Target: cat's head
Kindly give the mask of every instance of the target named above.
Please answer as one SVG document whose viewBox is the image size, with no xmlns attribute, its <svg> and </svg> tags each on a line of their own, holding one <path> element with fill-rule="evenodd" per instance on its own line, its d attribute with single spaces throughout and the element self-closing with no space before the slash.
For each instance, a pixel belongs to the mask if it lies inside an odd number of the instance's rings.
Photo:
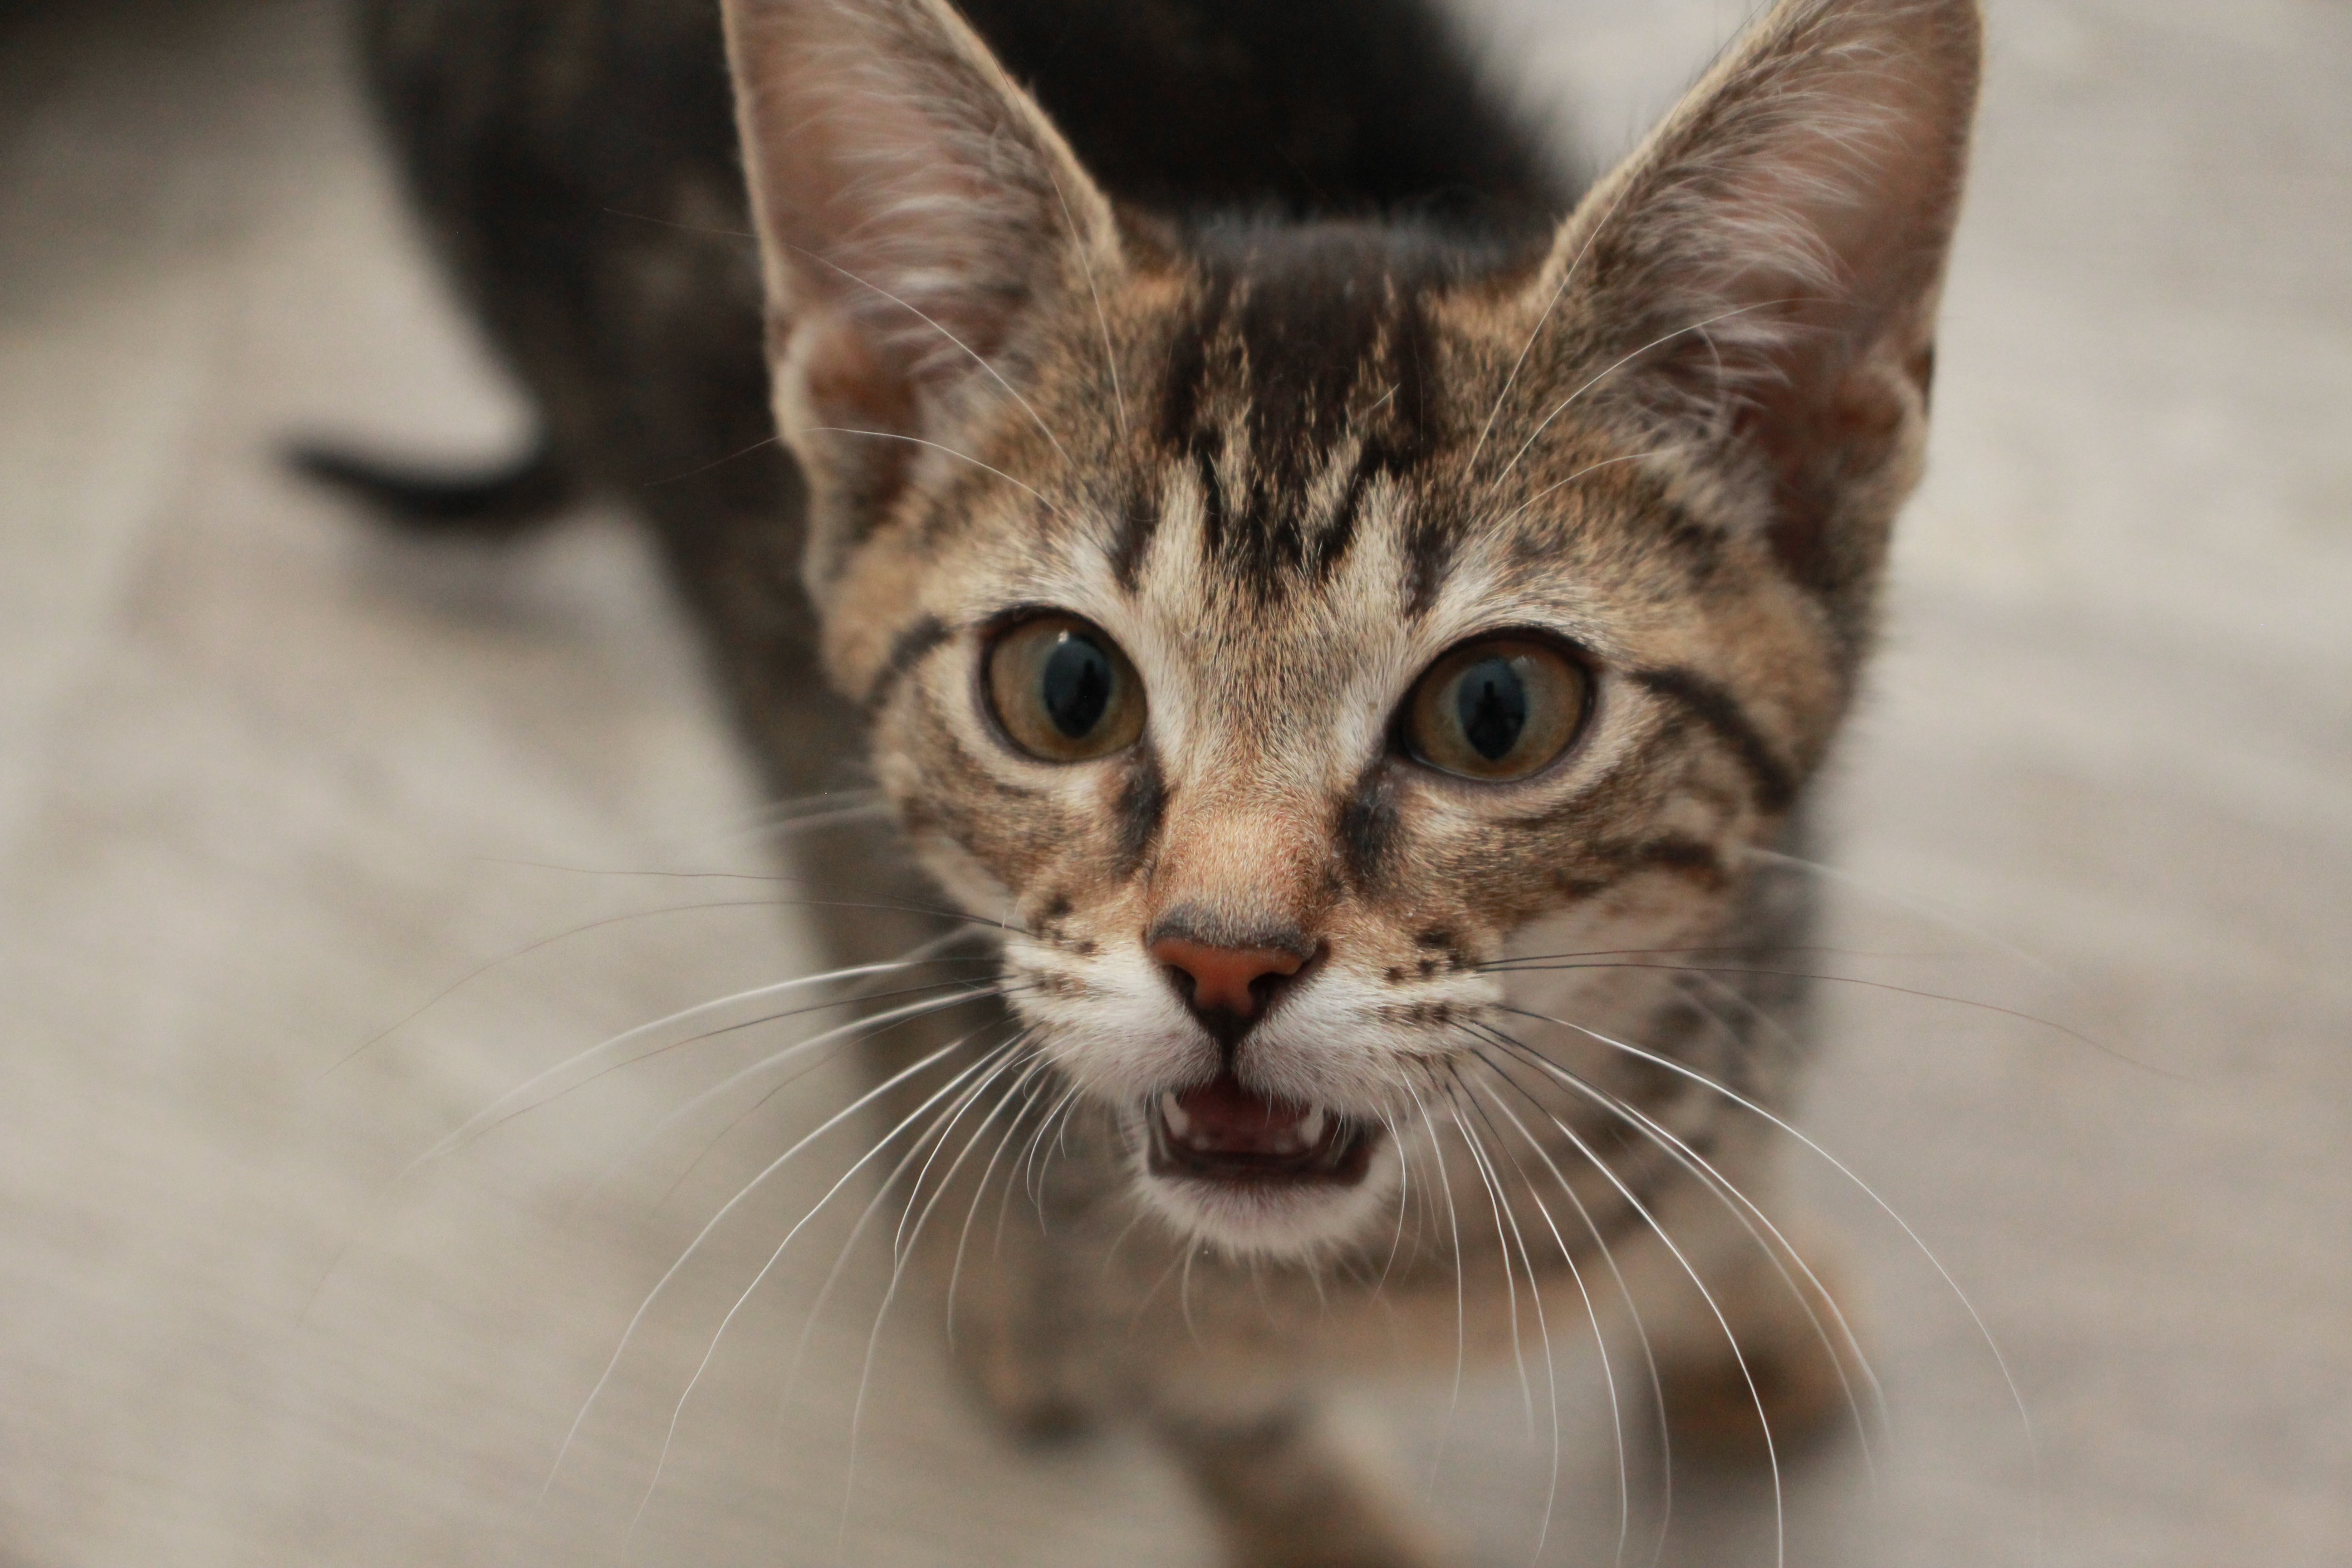
<svg viewBox="0 0 2352 1568">
<path fill-rule="evenodd" d="M 935 0 L 732 0 L 729 31 L 772 300 L 778 416 L 813 493 L 809 567 L 833 678 L 871 712 L 877 770 L 929 867 L 971 911 L 1005 920 L 1013 1005 L 1072 1082 L 1127 1116 L 1143 1192 L 1183 1228 L 1237 1249 L 1299 1254 L 1360 1237 L 1393 1196 L 1396 1133 L 1423 1116 L 1504 994 L 1486 965 L 1510 951 L 1626 952 L 1707 941 L 1738 894 L 1748 851 L 1775 836 L 1848 703 L 1891 521 L 1920 466 L 1936 298 L 1960 179 L 1979 50 L 1972 0 L 1787 0 L 1726 57 L 1657 132 L 1541 244 L 1517 256 L 1398 225 L 1175 226 L 1116 208 L 964 24 Z"/>
</svg>

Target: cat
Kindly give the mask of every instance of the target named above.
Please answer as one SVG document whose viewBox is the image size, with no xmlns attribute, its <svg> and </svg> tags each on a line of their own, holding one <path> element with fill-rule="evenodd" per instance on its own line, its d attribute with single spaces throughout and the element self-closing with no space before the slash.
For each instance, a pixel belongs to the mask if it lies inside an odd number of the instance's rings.
<svg viewBox="0 0 2352 1568">
<path fill-rule="evenodd" d="M 934 989 L 869 1042 L 876 1145 L 976 1385 L 1015 1426 L 1042 1434 L 1115 1416 L 1144 1421 L 1195 1481 L 1237 1565 L 1440 1563 L 1428 1526 L 1319 1418 L 1313 1391 L 1374 1355 L 1520 1354 L 1561 1302 L 1644 1356 L 1641 1391 L 1673 1443 L 1762 1449 L 1861 1408 L 1862 1348 L 1822 1268 L 1770 1217 L 1778 1117 L 1802 1061 L 1805 890 L 1785 857 L 1868 651 L 1890 525 L 1921 470 L 1938 291 L 1961 185 L 1981 47 L 1974 0 L 1780 0 L 1622 163 L 1583 193 L 1486 87 L 1438 14 L 1409 0 L 1356 3 L 804 0 L 383 0 L 366 13 L 370 67 L 421 208 L 488 331 L 538 404 L 541 446 L 508 473 L 453 479 L 309 451 L 306 467 L 424 529 L 518 533 L 589 493 L 618 494 L 648 519 L 770 788 L 808 795 L 871 773 L 907 853 L 822 828 L 795 841 L 835 965 Z M 1019 1203 L 1045 1219 L 971 1246 L 971 1215 Z"/>
</svg>

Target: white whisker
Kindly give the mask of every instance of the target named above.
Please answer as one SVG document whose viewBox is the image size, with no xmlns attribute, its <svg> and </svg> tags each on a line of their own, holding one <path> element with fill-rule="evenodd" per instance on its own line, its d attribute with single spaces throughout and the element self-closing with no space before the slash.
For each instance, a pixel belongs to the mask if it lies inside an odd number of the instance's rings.
<svg viewBox="0 0 2352 1568">
<path fill-rule="evenodd" d="M 1769 1413 L 1756 1377 L 1721 1306 L 1682 1248 L 1650 1209 L 1608 1162 L 1572 1128 L 1530 1096 L 1530 1101 L 1576 1149 L 1580 1155 L 1607 1181 L 1659 1240 L 1690 1280 L 1723 1333 L 1760 1421 L 1773 1489 L 1777 1568 L 1786 1568 L 1786 1508 L 1783 1480 Z"/>
<path fill-rule="evenodd" d="M 1700 332 L 1717 322 L 1766 308 L 1792 301 L 1762 301 L 1726 310 L 1662 335 L 1627 353 L 1596 374 L 1553 406 L 1531 431 L 1488 488 L 1499 486 L 1509 475 L 1552 422 L 1591 389 L 1646 353 L 1686 333 Z"/>
<path fill-rule="evenodd" d="M 646 1296 L 631 1318 L 606 1364 L 567 1431 L 540 1495 L 544 1501 L 585 1418 L 608 1382 L 639 1326 L 656 1300 L 730 1213 L 803 1149 L 903 1082 L 943 1060 L 962 1045 L 960 1040 L 929 1054 L 880 1081 L 790 1146 L 741 1188 L 708 1221 Z M 842 1177 L 845 1181 L 871 1156 L 871 1152 Z"/>
<path fill-rule="evenodd" d="M 593 1058 L 622 1049 L 672 1026 L 691 1022 L 742 1003 L 769 1000 L 802 988 L 919 966 L 929 961 L 915 959 L 869 963 L 752 988 L 685 1008 L 620 1034 L 548 1068 L 505 1092 L 403 1169 L 402 1176 L 463 1147 L 511 1117 L 547 1102 L 544 1099 L 521 1105 L 533 1092 L 566 1072 L 586 1066 Z M 773 1022 L 803 1013 L 853 1004 L 864 998 L 845 997 L 749 1021 L 712 1032 L 712 1036 Z M 672 1042 L 611 1066 L 625 1067 L 686 1042 Z M 940 986 L 968 984 L 957 981 L 941 981 Z"/>
<path fill-rule="evenodd" d="M 1465 478 L 1475 477 L 1475 464 L 1492 433 L 1495 423 L 1514 387 L 1528 356 L 1572 285 L 1592 247 L 1633 186 L 1629 184 L 1613 195 L 1609 209 L 1596 221 L 1552 292 L 1517 354 L 1490 410 L 1463 470 Z"/>
<path fill-rule="evenodd" d="M 906 1237 L 906 1216 L 913 1214 L 930 1166 L 963 1113 L 999 1075 L 1014 1063 L 1028 1037 L 1024 1031 L 999 1048 L 1005 1058 L 976 1082 L 953 1110 L 946 1124 L 930 1136 L 932 1151 L 908 1194 L 908 1206 L 901 1215 L 900 1237 L 893 1239 L 893 1267 L 866 1343 L 849 1420 L 842 1506 L 836 1538 L 836 1556 L 845 1551 L 854 1494 L 862 1417 L 878 1345 L 887 1315 L 901 1285 L 912 1247 L 988 1123 L 1006 1102 L 1002 1097 L 962 1144 L 938 1187 L 914 1221 L 914 1231 L 902 1250 L 899 1238 Z"/>
<path fill-rule="evenodd" d="M 1619 1537 L 1614 1562 L 1622 1565 L 1630 1538 L 1631 1510 L 1631 1479 L 1623 1419 L 1614 1370 L 1597 1308 L 1570 1247 L 1561 1234 L 1549 1209 L 1531 1184 L 1526 1189 L 1546 1224 L 1586 1308 L 1602 1372 L 1611 1412 L 1618 1470 Z M 1529 1129 L 1501 1101 L 1496 1100 L 1495 1106 L 1549 1165 L 1549 1160 Z M 1557 1394 L 1555 1387 L 1555 1427 L 1552 1489 L 1547 1498 L 1546 1527 L 1556 1501 L 1559 1473 Z M 1598 1229 L 1586 1215 L 1587 1226 L 1606 1258 L 1608 1251 Z M 1524 1177 L 1526 1172 L 1515 1154 L 1511 1157 L 1515 1169 Z M 1553 1173 L 1565 1188 L 1566 1180 L 1554 1166 Z M 1538 1553 L 1543 1542 L 1538 1541 Z M 1633 1319 L 1639 1326 L 1638 1313 Z M 1644 1334 L 1644 1352 L 1648 1347 Z M 1631 1305 L 1630 1290 L 1626 1297 Z"/>
<path fill-rule="evenodd" d="M 813 426 L 810 433 L 837 434 L 901 441 L 932 449 L 970 464 L 1002 479 L 1028 494 L 1050 513 L 1056 513 L 1057 510 L 1044 495 L 1029 485 L 976 458 L 937 442 L 896 432 L 835 426 Z"/>
<path fill-rule="evenodd" d="M 1113 396 L 1114 412 L 1122 440 L 1129 435 L 1127 412 L 1118 372 L 1117 358 L 1100 294 L 1090 248 L 1081 239 L 1065 192 L 1049 169 L 1045 174 L 1054 189 L 1070 240 L 1085 275 L 1104 351 L 1104 362 Z"/>
<path fill-rule="evenodd" d="M 1466 1306 L 1458 1213 L 1434 1121 L 1417 1089 L 1407 1086 L 1429 1134 L 1431 1155 L 1444 1196 L 1452 1236 L 1456 1314 L 1455 1370 L 1446 1414 L 1432 1459 L 1426 1489 L 1433 1496 L 1458 1411 L 1466 1361 Z"/>
<path fill-rule="evenodd" d="M 951 1126 L 942 1128 L 936 1125 L 912 1142 L 894 1168 L 877 1183 L 875 1191 L 836 1252 L 835 1259 L 806 1312 L 786 1377 L 782 1401 L 789 1402 L 796 1388 L 810 1341 L 860 1237 L 906 1170 L 927 1148 L 935 1153 Z M 1004 1053 L 1004 1060 L 955 1099 L 948 1110 L 958 1116 L 1003 1068 L 1019 1059 L 1018 1053 L 1026 1037 L 1018 1031 L 991 1049 L 982 1060 Z M 894 1270 L 898 1249 L 893 1242 Z M 966 1043 L 973 1037 L 967 1035 L 958 1044 Z"/>
<path fill-rule="evenodd" d="M 1560 1479 L 1561 1456 L 1560 1407 L 1557 1369 L 1541 1298 L 1539 1277 L 1515 1210 L 1501 1196 L 1502 1186 L 1500 1171 L 1494 1166 L 1492 1152 L 1486 1151 L 1466 1125 L 1463 1128 L 1474 1156 L 1485 1172 L 1497 1203 L 1499 1216 L 1508 1218 L 1511 1237 L 1506 1240 L 1497 1233 L 1507 1260 L 1509 1247 L 1516 1243 L 1525 1268 L 1537 1323 L 1537 1335 L 1543 1352 L 1551 1425 L 1550 1436 L 1550 1458 L 1546 1497 L 1536 1541 L 1531 1548 L 1530 1562 L 1538 1561 L 1549 1537 L 1549 1531 L 1556 1507 Z M 1493 1122 L 1485 1116 L 1456 1068 L 1451 1072 L 1454 1082 L 1493 1131 Z M 1514 1311 L 1514 1350 L 1517 1352 L 1516 1315 Z M 1496 1143 L 1503 1143 L 1497 1130 Z M 1517 1156 L 1513 1157 L 1514 1168 L 1517 1169 Z M 1605 1369 L 1605 1348 L 1602 1355 Z"/>
<path fill-rule="evenodd" d="M 2038 1515 L 2042 1499 L 2041 1468 L 2037 1437 L 2025 1402 L 2009 1363 L 1980 1312 L 1947 1267 L 1913 1227 L 1875 1189 L 1811 1137 L 1769 1109 L 1716 1081 L 1661 1055 L 1598 1034 L 1583 1026 L 1538 1014 L 1525 1013 L 1528 1016 L 1570 1029 L 1698 1083 L 1765 1120 L 1795 1139 L 1848 1180 L 1898 1226 L 1937 1274 L 1967 1312 L 2000 1371 L 2021 1424 L 2027 1446 Z"/>
<path fill-rule="evenodd" d="M 864 1042 L 896 1026 L 972 1003 L 1000 997 L 1009 993 L 1000 984 L 957 983 L 965 987 L 950 995 L 929 997 L 847 1021 L 758 1059 L 690 1097 L 654 1121 L 604 1166 L 567 1210 L 565 1224 L 573 1221 L 601 1190 L 662 1133 L 743 1083 L 833 1045 Z M 709 1147 L 803 1074 L 822 1064 L 820 1059 L 804 1062 L 802 1071 L 770 1088 L 723 1129 Z M 687 1179 L 710 1150 L 707 1149 L 664 1190 L 663 1202 Z M 862 997 L 845 999 L 851 1002 L 880 998 Z"/>
<path fill-rule="evenodd" d="M 1009 1121 L 977 1183 L 954 1255 L 947 1288 L 945 1304 L 946 1331 L 950 1346 L 954 1342 L 955 1302 L 972 1224 L 1003 1152 L 1034 1104 L 1028 1097 L 1031 1084 L 1049 1069 L 1045 1057 L 1034 1055 L 1008 1092 L 1008 1100 L 1019 1102 L 1014 1117 Z M 1012 1176 L 1007 1173 L 1008 1197 Z"/>
<path fill-rule="evenodd" d="M 909 312 L 965 354 L 1024 411 L 1066 465 L 1070 459 L 1052 430 L 1026 398 L 1006 380 L 990 361 L 928 313 L 904 299 L 825 257 L 802 247 L 786 246 Z M 771 236 L 771 243 L 784 244 Z"/>
<path fill-rule="evenodd" d="M 629 1533 L 632 1537 L 657 1489 L 673 1446 L 677 1427 L 685 1408 L 733 1321 L 773 1268 L 792 1242 L 859 1171 L 914 1121 L 997 1055 L 1009 1047 L 1001 1047 L 961 1070 L 919 1105 L 848 1168 L 789 1230 L 722 1318 L 703 1354 L 673 1408 L 657 1458 L 646 1489 L 631 1521 Z M 765 1170 L 725 1205 L 698 1237 L 656 1288 L 656 1294 L 692 1252 L 732 1207 L 772 1173 L 793 1152 L 806 1143 L 805 1140 Z M 960 1038 L 916 1064 L 917 1068 L 927 1066 L 962 1047 L 967 1040 Z M 633 1331 L 637 1320 L 633 1319 L 630 1326 Z M 652 1298 L 649 1294 L 646 1305 L 650 1305 Z M 616 1347 L 615 1363 L 620 1354 Z M 856 1109 L 857 1101 L 850 1109 Z"/>
<path fill-rule="evenodd" d="M 1811 1267 L 1763 1210 L 1714 1164 L 1684 1139 L 1621 1097 L 1607 1093 L 1498 1030 L 1486 1031 L 1521 1058 L 1637 1129 L 1718 1199 L 1756 1244 L 1797 1302 L 1828 1354 L 1852 1415 L 1872 1490 L 1876 1491 L 1877 1471 L 1863 1409 L 1844 1367 L 1849 1354 L 1864 1375 L 1882 1424 L 1887 1421 L 1885 1392 L 1848 1319 Z M 1835 1340 L 1783 1260 L 1783 1255 L 1794 1263 L 1829 1310 L 1840 1332 Z"/>
</svg>

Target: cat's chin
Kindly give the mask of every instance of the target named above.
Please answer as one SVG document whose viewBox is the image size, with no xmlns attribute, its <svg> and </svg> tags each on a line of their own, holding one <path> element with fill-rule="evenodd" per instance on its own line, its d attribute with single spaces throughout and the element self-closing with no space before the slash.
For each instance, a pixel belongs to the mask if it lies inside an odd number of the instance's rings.
<svg viewBox="0 0 2352 1568">
<path fill-rule="evenodd" d="M 1385 1181 L 1373 1178 L 1386 1136 L 1381 1128 L 1318 1107 L 1266 1099 L 1222 1076 L 1208 1085 L 1157 1095 L 1143 1113 L 1141 1178 L 1147 1199 L 1183 1234 L 1236 1255 L 1305 1259 L 1345 1245 L 1381 1210 Z"/>
</svg>

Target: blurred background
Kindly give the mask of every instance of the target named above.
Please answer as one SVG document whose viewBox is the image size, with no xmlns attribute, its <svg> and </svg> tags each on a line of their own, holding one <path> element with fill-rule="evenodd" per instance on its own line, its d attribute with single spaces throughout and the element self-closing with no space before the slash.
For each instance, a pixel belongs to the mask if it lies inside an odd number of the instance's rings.
<svg viewBox="0 0 2352 1568">
<path fill-rule="evenodd" d="M 1210 1543 L 1186 1497 L 1132 1436 L 1037 1453 L 1003 1444 L 963 1402 L 923 1307 L 884 1315 L 887 1249 L 841 1249 L 867 1190 L 854 1185 L 730 1327 L 653 1478 L 681 1387 L 765 1250 L 856 1154 L 838 1142 L 763 1193 L 649 1311 L 540 1502 L 564 1435 L 648 1287 L 761 1158 L 854 1094 L 846 1074 L 809 1078 L 688 1168 L 700 1141 L 635 1142 L 654 1114 L 752 1058 L 753 1039 L 601 1081 L 405 1177 L 408 1163 L 503 1089 L 620 1029 L 795 969 L 793 926 L 761 873 L 761 819 L 672 611 L 624 521 L 598 514 L 509 553 L 395 544 L 282 472 L 274 447 L 296 432 L 459 459 L 509 451 L 522 416 L 439 287 L 370 135 L 333 0 L 88 0 L 12 8 L 0 26 L 0 1565 L 570 1563 L 1205 1564 Z M 1787 1479 L 1792 1564 L 2343 1564 L 2352 1555 L 2352 10 L 2338 0 L 1996 0 L 1980 151 L 1945 317 L 1932 475 L 1897 549 L 1887 647 L 1833 781 L 1832 969 L 1825 1051 L 1801 1120 L 1932 1247 L 2008 1357 L 2032 1438 L 1969 1311 L 1904 1231 L 1819 1160 L 1790 1159 L 1810 1209 L 1847 1237 L 1891 1403 L 1885 1429 L 1801 1458 Z M 1562 1352 L 1559 1504 L 1540 1547 L 1553 1422 L 1507 1367 L 1450 1389 L 1395 1377 L 1360 1400 L 1475 1563 L 1605 1563 L 1617 1552 L 1617 1471 L 1601 1375 Z M 1597 157 L 1624 147 L 1744 14 L 1714 0 L 1456 0 L 1499 76 Z M 1770 1564 L 1774 1510 L 1759 1479 L 1677 1477 L 1664 1563 Z M 1634 1561 L 1647 1560 L 1662 1500 L 1636 1462 Z"/>
</svg>

